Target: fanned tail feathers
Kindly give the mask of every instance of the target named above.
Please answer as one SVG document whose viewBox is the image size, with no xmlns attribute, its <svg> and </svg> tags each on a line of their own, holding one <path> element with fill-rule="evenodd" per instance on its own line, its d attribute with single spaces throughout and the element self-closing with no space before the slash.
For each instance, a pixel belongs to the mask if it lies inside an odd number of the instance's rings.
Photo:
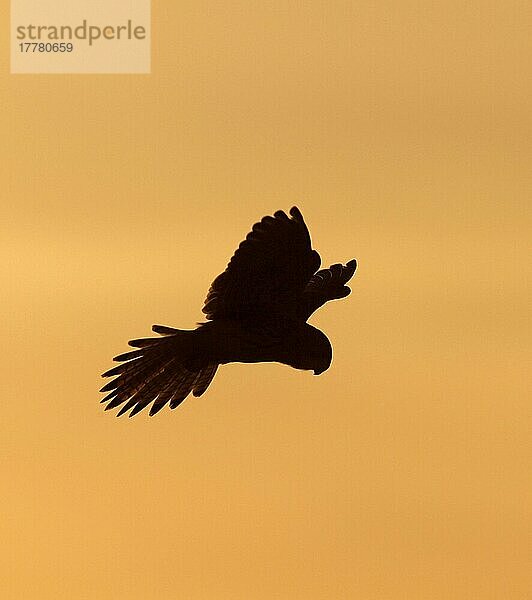
<svg viewBox="0 0 532 600">
<path fill-rule="evenodd" d="M 122 405 L 116 416 L 120 416 L 130 410 L 129 416 L 132 417 L 153 402 L 149 415 L 153 416 L 169 403 L 172 410 L 179 406 L 192 391 L 194 396 L 199 396 L 205 391 L 215 375 L 218 364 L 202 364 L 194 354 L 194 331 L 184 331 L 154 324 L 153 331 L 163 337 L 138 339 L 128 342 L 135 350 L 124 353 L 113 359 L 121 364 L 105 372 L 102 377 L 116 377 L 101 388 L 101 392 L 109 392 L 101 402 L 108 402 L 105 411 Z"/>
</svg>

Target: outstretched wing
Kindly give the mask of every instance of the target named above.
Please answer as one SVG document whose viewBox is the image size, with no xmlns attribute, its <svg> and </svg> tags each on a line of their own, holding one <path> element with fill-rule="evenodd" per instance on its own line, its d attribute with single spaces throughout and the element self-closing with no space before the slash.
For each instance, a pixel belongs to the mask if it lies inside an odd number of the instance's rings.
<svg viewBox="0 0 532 600">
<path fill-rule="evenodd" d="M 356 271 L 357 262 L 354 258 L 345 265 L 337 264 L 332 265 L 327 269 L 323 269 L 314 274 L 304 290 L 299 307 L 299 316 L 306 321 L 314 311 L 330 300 L 343 298 L 349 295 L 351 291 L 345 284 L 350 280 Z"/>
<path fill-rule="evenodd" d="M 292 207 L 289 218 L 283 211 L 277 211 L 273 217 L 267 216 L 253 226 L 252 230 L 233 255 L 225 271 L 214 280 L 208 293 L 203 310 L 209 320 L 224 318 L 266 317 L 273 313 L 296 316 L 299 302 L 307 284 L 322 263 L 319 254 L 311 248 L 310 236 L 302 215 L 297 207 Z"/>
</svg>

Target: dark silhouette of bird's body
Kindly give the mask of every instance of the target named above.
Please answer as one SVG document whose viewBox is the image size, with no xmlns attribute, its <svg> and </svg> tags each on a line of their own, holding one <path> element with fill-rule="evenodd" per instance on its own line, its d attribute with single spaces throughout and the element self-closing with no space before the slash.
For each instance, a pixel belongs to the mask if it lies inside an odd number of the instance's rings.
<svg viewBox="0 0 532 600">
<path fill-rule="evenodd" d="M 100 390 L 109 393 L 101 402 L 108 402 L 106 410 L 122 405 L 117 417 L 130 410 L 132 417 L 153 401 L 149 415 L 154 415 L 167 404 L 174 409 L 192 392 L 195 397 L 203 394 L 212 380 L 219 364 L 236 363 L 279 362 L 298 369 L 311 370 L 317 375 L 328 369 L 332 360 L 332 347 L 326 335 L 306 322 L 310 315 L 327 301 L 345 297 L 352 291 L 345 285 L 356 271 L 356 260 L 351 260 L 346 265 L 334 264 L 328 269 L 318 270 L 321 263 L 320 255 L 311 248 L 310 236 L 300 211 L 294 206 L 289 217 L 282 211 L 277 211 L 273 217 L 267 216 L 255 225 L 234 254 L 225 271 L 214 280 L 208 293 L 203 310 L 208 321 L 199 325 L 195 330 L 181 330 L 155 324 L 152 329 L 162 337 L 133 340 L 128 343 L 137 349 L 115 357 L 121 364 L 104 373 L 103 377 L 116 376 Z"/>
</svg>

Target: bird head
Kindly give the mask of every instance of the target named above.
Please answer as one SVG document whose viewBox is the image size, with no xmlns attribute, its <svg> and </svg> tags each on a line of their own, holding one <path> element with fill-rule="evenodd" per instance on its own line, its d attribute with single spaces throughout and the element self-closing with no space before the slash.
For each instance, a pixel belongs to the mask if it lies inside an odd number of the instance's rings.
<svg viewBox="0 0 532 600">
<path fill-rule="evenodd" d="M 315 363 L 312 370 L 313 370 L 314 375 L 319 375 L 325 371 L 329 368 L 332 362 L 332 347 L 329 341 L 325 335 L 323 335 L 325 343 L 321 344 L 319 350 L 315 356 Z"/>
<path fill-rule="evenodd" d="M 332 347 L 329 340 L 324 333 L 317 329 L 306 323 L 291 336 L 289 352 L 284 362 L 295 368 L 303 370 L 311 370 L 315 375 L 319 375 L 325 371 L 330 367 L 332 360 Z"/>
</svg>

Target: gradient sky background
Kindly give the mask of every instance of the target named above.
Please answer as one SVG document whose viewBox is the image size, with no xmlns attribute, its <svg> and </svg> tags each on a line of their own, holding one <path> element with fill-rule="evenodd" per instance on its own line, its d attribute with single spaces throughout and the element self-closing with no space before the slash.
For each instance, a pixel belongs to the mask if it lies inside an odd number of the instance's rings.
<svg viewBox="0 0 532 600">
<path fill-rule="evenodd" d="M 3 194 L 0 228 L 3 336 L 0 438 L 2 477 L 0 591 L 9 600 L 27 599 L 386 600 L 524 599 L 530 592 L 530 420 L 528 288 L 531 169 L 530 4 L 523 2 L 194 2 L 154 3 L 152 75 L 9 75 L 8 35 L 1 40 L 0 178 Z M 325 264 L 356 257 L 360 264 L 349 299 L 326 306 L 311 322 L 327 331 L 336 351 L 331 369 L 319 378 L 278 365 L 222 367 L 206 395 L 156 417 L 116 418 L 99 407 L 100 375 L 131 338 L 148 335 L 152 323 L 193 328 L 209 285 L 256 219 L 298 203 Z M 7 7 L 2 7 L 2 31 L 9 31 Z"/>
</svg>

